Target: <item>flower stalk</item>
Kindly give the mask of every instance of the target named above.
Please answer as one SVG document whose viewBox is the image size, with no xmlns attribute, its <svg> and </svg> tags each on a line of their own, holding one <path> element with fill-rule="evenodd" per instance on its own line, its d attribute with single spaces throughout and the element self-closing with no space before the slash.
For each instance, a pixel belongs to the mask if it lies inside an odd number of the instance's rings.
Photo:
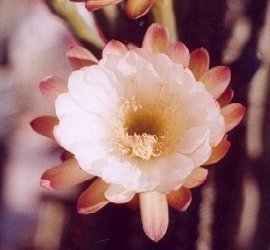
<svg viewBox="0 0 270 250">
<path fill-rule="evenodd" d="M 170 36 L 170 42 L 173 42 L 178 40 L 178 38 L 176 29 L 175 12 L 174 14 L 173 0 L 158 0 L 160 1 L 155 1 L 155 2 L 152 8 L 151 7 L 151 12 L 153 16 L 154 22 L 156 22 L 165 25 L 168 29 Z"/>
<path fill-rule="evenodd" d="M 75 6 L 75 3 L 73 3 L 68 0 L 45 0 L 46 4 L 48 5 L 52 12 L 62 18 L 69 27 L 76 37 L 79 40 L 88 47 L 93 48 L 97 50 L 101 50 L 104 46 L 105 44 L 103 40 L 98 36 L 94 33 L 90 26 L 85 22 L 78 12 Z"/>
</svg>

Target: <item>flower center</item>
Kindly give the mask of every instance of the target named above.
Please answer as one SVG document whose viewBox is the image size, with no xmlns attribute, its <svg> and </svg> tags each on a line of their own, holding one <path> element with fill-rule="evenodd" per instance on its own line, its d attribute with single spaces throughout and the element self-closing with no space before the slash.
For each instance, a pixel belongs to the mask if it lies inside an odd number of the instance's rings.
<svg viewBox="0 0 270 250">
<path fill-rule="evenodd" d="M 122 132 L 118 137 L 118 152 L 122 155 L 127 155 L 130 157 L 138 157 L 144 160 L 148 160 L 154 157 L 158 157 L 166 151 L 165 134 L 167 122 L 166 121 L 163 110 L 156 106 L 151 103 L 147 103 L 141 104 L 137 103 L 134 97 L 129 101 L 125 101 L 120 110 Z"/>
</svg>

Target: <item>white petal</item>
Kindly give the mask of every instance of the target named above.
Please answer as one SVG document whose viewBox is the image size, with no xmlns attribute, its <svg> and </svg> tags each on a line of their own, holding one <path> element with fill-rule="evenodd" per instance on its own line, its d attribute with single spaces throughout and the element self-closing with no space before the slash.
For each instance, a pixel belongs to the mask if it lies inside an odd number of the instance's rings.
<svg viewBox="0 0 270 250">
<path fill-rule="evenodd" d="M 61 143 L 61 145 L 67 149 L 69 149 L 72 144 L 83 141 L 92 141 L 99 140 L 106 135 L 106 123 L 101 118 L 96 115 L 88 113 L 89 114 L 76 113 L 72 113 L 62 117 L 59 122 L 59 125 L 56 126 L 54 130 L 54 135 L 57 140 Z"/>
<path fill-rule="evenodd" d="M 141 175 L 139 179 L 139 183 L 138 190 L 141 192 L 152 190 L 156 188 L 159 184 L 162 177 L 159 169 L 156 165 L 154 161 L 149 161 L 151 162 L 146 162 L 143 164 L 142 164 L 139 166 L 141 170 Z"/>
<path fill-rule="evenodd" d="M 72 73 L 69 79 L 68 84 L 69 91 L 71 96 L 78 105 L 83 109 L 94 113 L 101 114 L 108 114 L 119 106 L 119 97 L 117 93 L 117 80 L 112 72 L 102 68 L 101 66 L 95 65 Z"/>
<path fill-rule="evenodd" d="M 153 164 L 158 168 L 162 177 L 162 179 L 171 180 L 183 180 L 190 174 L 194 167 L 192 160 L 184 155 L 177 152 L 175 152 L 166 156 L 158 158 L 157 159 Z"/>
<path fill-rule="evenodd" d="M 185 132 L 184 136 L 180 139 L 177 149 L 177 151 L 181 152 L 182 153 L 191 153 L 195 151 L 206 139 L 207 138 L 209 138 L 209 129 L 205 126 L 202 126 L 198 127 L 194 127 Z"/>
<path fill-rule="evenodd" d="M 182 154 L 176 152 L 166 156 L 158 158 L 157 159 L 153 164 L 159 170 L 161 178 L 160 182 L 158 186 L 158 187 L 154 189 L 157 190 L 161 192 L 168 192 L 179 187 L 187 177 L 192 171 L 194 167 L 194 163 L 193 163 L 192 159 Z"/>
<path fill-rule="evenodd" d="M 129 76 L 137 72 L 136 68 L 133 66 L 128 64 L 128 63 L 125 58 L 124 59 L 120 59 L 117 66 L 117 70 L 124 76 Z"/>
<path fill-rule="evenodd" d="M 70 146 L 70 152 L 72 152 L 79 163 L 80 167 L 87 172 L 93 175 L 97 176 L 101 176 L 102 174 L 102 167 L 104 163 L 106 157 L 106 153 L 108 153 L 108 150 L 105 145 L 104 145 L 93 140 L 89 141 L 84 141 L 76 143 Z"/>
<path fill-rule="evenodd" d="M 121 185 L 127 189 L 132 190 L 137 190 L 139 186 L 139 180 L 141 175 L 141 171 L 132 161 L 128 160 L 124 160 L 117 157 L 112 156 L 108 156 L 106 157 L 106 161 L 102 166 L 102 173 L 100 177 L 105 181 L 108 183 L 112 183 Z"/>
<path fill-rule="evenodd" d="M 60 95 L 59 95 L 55 102 L 55 106 L 56 112 L 57 117 L 60 118 L 61 116 L 75 112 L 81 113 L 85 113 L 72 99 L 69 93 L 65 93 Z"/>
<path fill-rule="evenodd" d="M 105 192 L 104 194 L 107 199 L 111 202 L 118 203 L 123 203 L 128 202 L 134 197 L 135 193 L 136 192 L 132 192 L 124 188 L 120 185 L 111 184 Z"/>
<path fill-rule="evenodd" d="M 195 168 L 201 165 L 206 162 L 209 158 L 211 154 L 211 151 L 212 147 L 210 145 L 210 140 L 209 138 L 205 138 L 205 139 L 201 145 L 195 150 L 191 153 L 186 155 L 189 157 L 193 160 Z"/>
<path fill-rule="evenodd" d="M 166 194 L 167 193 L 171 191 L 174 191 L 178 189 L 183 185 L 184 181 L 182 180 L 176 180 L 170 181 L 170 180 L 168 181 L 164 179 L 165 180 L 161 182 L 160 185 L 155 188 L 155 191 Z"/>
</svg>

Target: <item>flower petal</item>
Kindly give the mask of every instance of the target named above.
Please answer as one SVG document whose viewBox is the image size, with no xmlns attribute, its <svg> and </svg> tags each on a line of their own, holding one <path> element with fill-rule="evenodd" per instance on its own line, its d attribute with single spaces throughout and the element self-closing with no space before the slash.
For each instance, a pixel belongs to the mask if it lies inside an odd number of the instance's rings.
<svg viewBox="0 0 270 250">
<path fill-rule="evenodd" d="M 190 204 L 192 199 L 192 196 L 190 190 L 187 188 L 182 187 L 176 191 L 173 191 L 167 194 L 167 199 L 170 206 L 179 211 L 186 211 L 186 210 Z"/>
<path fill-rule="evenodd" d="M 208 52 L 204 48 L 200 48 L 191 52 L 190 56 L 190 60 L 189 67 L 197 80 L 209 69 L 209 62 L 210 60 Z"/>
<path fill-rule="evenodd" d="M 98 211 L 110 202 L 105 198 L 104 193 L 107 188 L 108 188 L 108 184 L 104 182 L 100 179 L 97 179 L 81 194 L 77 202 L 77 206 L 78 212 L 79 213 L 85 214 L 94 213 Z"/>
<path fill-rule="evenodd" d="M 199 80 L 204 84 L 206 88 L 211 94 L 215 99 L 219 98 L 226 89 L 228 87 L 231 77 L 231 73 L 229 67 L 225 66 L 217 66 L 207 71 Z"/>
<path fill-rule="evenodd" d="M 208 174 L 208 170 L 200 167 L 198 167 L 194 169 L 190 175 L 185 181 L 184 183 L 184 187 L 189 188 L 193 188 L 198 186 L 202 184 L 206 179 Z"/>
<path fill-rule="evenodd" d="M 127 16 L 131 18 L 136 19 L 146 14 L 152 6 L 154 2 L 154 0 L 127 0 L 126 6 L 125 9 Z"/>
<path fill-rule="evenodd" d="M 91 11 L 97 10 L 104 7 L 108 5 L 111 5 L 116 4 L 122 1 L 123 0 L 88 0 L 85 5 L 88 10 Z"/>
<path fill-rule="evenodd" d="M 109 41 L 103 50 L 102 53 L 102 57 L 104 57 L 110 55 L 120 55 L 120 56 L 125 54 L 128 50 L 126 46 L 121 42 L 115 40 L 111 40 L 110 43 Z"/>
<path fill-rule="evenodd" d="M 54 139 L 53 132 L 54 127 L 58 124 L 59 120 L 55 117 L 49 116 L 40 116 L 42 117 L 35 118 L 30 124 L 33 130 L 39 134 L 40 134 L 47 137 L 52 138 Z"/>
<path fill-rule="evenodd" d="M 89 141 L 97 139 L 95 138 L 100 138 L 106 135 L 105 132 L 105 122 L 101 118 L 94 114 L 88 113 L 90 114 L 86 115 L 79 113 L 72 113 L 61 118 L 59 124 L 54 129 L 54 137 L 59 141 L 61 141 L 61 146 L 68 150 L 75 143 L 83 141 Z"/>
<path fill-rule="evenodd" d="M 168 47 L 165 52 L 173 61 L 174 62 L 178 64 L 182 64 L 187 67 L 189 64 L 190 58 L 190 54 L 188 48 L 181 42 L 175 42 Z"/>
<path fill-rule="evenodd" d="M 119 84 L 113 72 L 99 65 L 93 65 L 90 67 L 84 68 L 80 70 L 73 71 L 69 78 L 68 83 L 68 87 L 71 98 L 81 107 L 81 109 L 94 113 L 101 115 L 105 113 L 110 114 L 112 110 L 119 106 L 119 96 L 116 88 Z"/>
<path fill-rule="evenodd" d="M 224 117 L 226 127 L 226 131 L 229 131 L 239 124 L 243 117 L 245 113 L 245 107 L 242 105 L 238 103 L 233 103 L 226 106 L 221 109 L 221 112 Z"/>
<path fill-rule="evenodd" d="M 104 164 L 100 166 L 99 167 L 96 171 L 99 169 L 100 173 L 94 172 L 107 182 L 121 185 L 125 188 L 131 190 L 141 191 L 140 181 L 142 172 L 140 168 L 134 162 L 127 160 L 122 159 L 116 156 L 107 156 L 104 160 Z M 150 181 L 149 179 L 149 183 L 146 183 L 148 186 L 151 180 Z M 94 171 L 93 168 L 89 171 Z"/>
<path fill-rule="evenodd" d="M 206 163 L 203 165 L 209 165 L 214 164 L 221 160 L 227 153 L 231 145 L 230 141 L 224 140 L 222 142 L 217 145 L 217 146 L 212 148 L 212 152 L 210 157 Z"/>
<path fill-rule="evenodd" d="M 147 192 L 139 194 L 140 206 L 141 217 L 143 226 L 143 228 L 147 236 L 154 241 L 157 242 L 164 236 L 167 230 L 169 220 L 168 215 L 168 206 L 166 196 L 165 194 L 161 194 L 156 192 Z"/>
<path fill-rule="evenodd" d="M 128 202 L 134 197 L 135 193 L 136 192 L 133 192 L 129 191 L 122 186 L 121 185 L 111 184 L 107 189 L 105 192 L 105 196 L 110 202 L 119 203 L 124 203 Z"/>
<path fill-rule="evenodd" d="M 209 142 L 209 138 L 205 138 L 205 139 L 202 143 L 202 144 L 198 146 L 198 147 L 195 151 L 191 153 L 186 155 L 186 156 L 190 157 L 193 161 L 195 167 L 197 167 L 201 165 L 206 162 L 209 158 L 211 154 L 211 149 L 212 149 Z"/>
<path fill-rule="evenodd" d="M 64 150 L 64 151 L 61 155 L 61 160 L 64 161 L 68 160 L 75 157 L 74 156 L 71 152 L 70 152 L 66 150 Z"/>
<path fill-rule="evenodd" d="M 154 23 L 156 24 L 153 24 L 148 28 L 146 33 L 144 37 L 142 47 L 146 49 L 149 53 L 157 53 L 164 52 L 168 46 L 169 40 L 169 34 L 167 29 L 165 26 L 158 24 Z"/>
<path fill-rule="evenodd" d="M 55 106 L 56 114 L 59 119 L 61 119 L 62 116 L 73 113 L 85 113 L 77 104 L 71 97 L 69 93 L 65 93 L 60 95 L 59 95 L 55 102 Z"/>
<path fill-rule="evenodd" d="M 184 153 L 191 153 L 195 151 L 205 140 L 205 139 L 209 137 L 209 129 L 205 126 L 201 126 L 199 127 L 194 127 L 186 131 L 185 135 L 182 137 L 179 143 L 179 147 L 178 148 L 179 152 Z"/>
<path fill-rule="evenodd" d="M 75 159 L 70 159 L 53 168 L 49 169 L 43 173 L 40 184 L 45 188 L 52 190 L 58 190 L 65 189 L 78 184 L 86 180 L 93 178 L 94 177 L 90 175 L 86 172 L 81 169 L 78 163 Z"/>
<path fill-rule="evenodd" d="M 67 91 L 67 85 L 65 81 L 55 76 L 48 76 L 46 77 L 40 81 L 40 83 L 39 87 L 42 94 L 50 100 L 53 101 L 55 101 L 58 96 L 63 93 Z"/>
<path fill-rule="evenodd" d="M 175 181 L 184 180 L 191 172 L 194 166 L 192 159 L 183 154 L 177 153 L 179 152 L 175 152 L 165 156 L 164 157 L 160 157 L 155 161 L 151 164 L 154 166 L 148 166 L 151 167 L 156 168 L 160 171 L 161 179 L 166 182 L 167 181 Z M 170 190 L 164 190 L 161 192 L 167 192 Z"/>
<path fill-rule="evenodd" d="M 229 86 L 225 91 L 218 99 L 219 100 L 217 100 L 221 108 L 222 107 L 223 107 L 227 105 L 231 102 L 234 95 L 234 92 L 233 91 Z"/>
<path fill-rule="evenodd" d="M 78 45 L 74 45 L 68 50 L 67 55 L 67 56 L 73 69 L 79 69 L 85 66 L 89 66 L 95 64 L 97 64 L 98 60 L 90 51 Z"/>
</svg>

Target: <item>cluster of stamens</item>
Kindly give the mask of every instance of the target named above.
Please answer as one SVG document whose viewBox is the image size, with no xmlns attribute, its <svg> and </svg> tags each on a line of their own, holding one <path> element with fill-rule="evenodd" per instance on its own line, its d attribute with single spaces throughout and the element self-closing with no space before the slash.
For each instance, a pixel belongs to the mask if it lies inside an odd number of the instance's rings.
<svg viewBox="0 0 270 250">
<path fill-rule="evenodd" d="M 137 102 L 133 96 L 130 100 L 124 101 L 120 109 L 120 118 L 121 122 L 119 122 L 116 135 L 116 143 L 118 154 L 122 156 L 127 156 L 131 158 L 136 157 L 144 160 L 148 160 L 152 158 L 158 157 L 166 152 L 167 147 L 165 142 L 164 127 L 164 121 L 160 111 L 153 104 L 145 103 L 143 105 Z"/>
</svg>

